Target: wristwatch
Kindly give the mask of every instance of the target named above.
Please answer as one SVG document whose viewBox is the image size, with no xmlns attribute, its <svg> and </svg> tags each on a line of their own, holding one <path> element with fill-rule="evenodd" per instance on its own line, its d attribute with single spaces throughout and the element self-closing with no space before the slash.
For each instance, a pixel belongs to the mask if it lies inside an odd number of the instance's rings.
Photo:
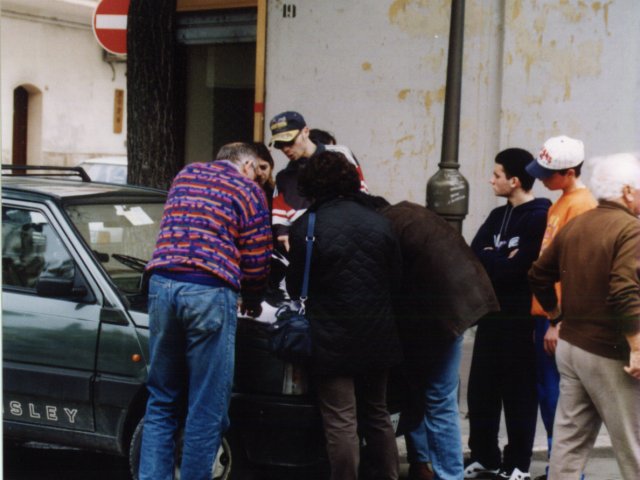
<svg viewBox="0 0 640 480">
<path fill-rule="evenodd" d="M 556 327 L 562 320 L 563 316 L 563 312 L 561 312 L 557 317 L 550 319 L 549 320 L 550 325 Z"/>
</svg>

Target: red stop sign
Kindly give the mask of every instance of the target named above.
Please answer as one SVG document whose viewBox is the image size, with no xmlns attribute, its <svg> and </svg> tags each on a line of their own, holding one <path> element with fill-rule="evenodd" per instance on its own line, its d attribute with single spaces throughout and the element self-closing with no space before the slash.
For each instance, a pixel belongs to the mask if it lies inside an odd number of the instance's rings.
<svg viewBox="0 0 640 480">
<path fill-rule="evenodd" d="M 127 17 L 129 8 L 130 0 L 102 0 L 96 7 L 93 17 L 93 30 L 99 44 L 106 50 L 112 53 L 122 55 L 127 53 Z"/>
</svg>

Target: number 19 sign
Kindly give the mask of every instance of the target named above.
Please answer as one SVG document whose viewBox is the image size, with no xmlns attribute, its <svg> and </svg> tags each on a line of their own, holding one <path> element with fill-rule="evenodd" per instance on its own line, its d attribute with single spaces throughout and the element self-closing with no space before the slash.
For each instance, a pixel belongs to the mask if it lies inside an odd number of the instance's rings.
<svg viewBox="0 0 640 480">
<path fill-rule="evenodd" d="M 130 0 L 102 0 L 96 7 L 93 17 L 93 30 L 98 43 L 106 50 L 111 53 L 119 55 L 123 55 L 127 53 L 127 19 Z"/>
</svg>

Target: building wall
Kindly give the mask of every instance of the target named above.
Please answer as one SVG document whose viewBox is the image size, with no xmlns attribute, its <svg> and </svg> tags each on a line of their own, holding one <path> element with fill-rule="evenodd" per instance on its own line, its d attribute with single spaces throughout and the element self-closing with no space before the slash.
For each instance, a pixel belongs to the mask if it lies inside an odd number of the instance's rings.
<svg viewBox="0 0 640 480">
<path fill-rule="evenodd" d="M 636 0 L 466 0 L 466 5 L 459 163 L 470 186 L 470 209 L 462 231 L 469 240 L 491 208 L 504 201 L 493 197 L 488 183 L 497 151 L 517 145 L 536 153 L 546 138 L 562 133 L 584 139 L 588 157 L 616 151 L 640 149 L 640 3 Z M 440 159 L 451 0 L 337 0 L 323 3 L 316 0 L 267 0 L 267 27 L 265 139 L 269 139 L 268 120 L 282 110 L 295 109 L 304 114 L 310 126 L 327 129 L 357 154 L 372 192 L 394 202 L 406 199 L 425 204 L 427 180 L 437 171 Z M 74 164 L 87 157 L 126 154 L 126 111 L 121 134 L 113 133 L 114 90 L 126 90 L 125 63 L 107 64 L 90 28 L 91 9 L 47 0 L 3 0 L 0 28 L 0 78 L 2 85 L 2 162 L 11 161 L 13 89 L 24 84 L 34 93 L 34 108 L 42 123 L 31 132 L 42 137 L 35 145 L 42 163 Z M 534 192 L 554 199 L 558 197 L 537 184 Z M 283 167 L 287 159 L 276 151 L 276 169 Z"/>
<path fill-rule="evenodd" d="M 2 163 L 11 163 L 13 103 L 13 92 L 16 87 L 24 85 L 39 98 L 40 106 L 39 124 L 30 129 L 30 134 L 40 136 L 40 142 L 36 141 L 37 152 L 29 152 L 28 163 L 36 164 L 74 165 L 89 157 L 111 155 L 126 155 L 126 96 L 124 102 L 125 111 L 121 133 L 114 133 L 113 128 L 115 89 L 126 90 L 125 63 L 108 64 L 103 59 L 103 53 L 94 36 L 88 20 L 84 23 L 58 20 L 50 17 L 7 11 L 3 5 L 0 27 L 0 49 L 2 124 Z"/>
<path fill-rule="evenodd" d="M 537 152 L 546 138 L 563 133 L 584 140 L 588 157 L 624 150 L 640 150 L 640 4 L 635 0 L 584 1 L 572 0 L 466 0 L 466 5 L 459 160 L 461 172 L 470 183 L 470 209 L 462 231 L 469 240 L 491 208 L 504 201 L 493 197 L 488 183 L 495 155 L 500 149 L 517 146 Z M 326 2 L 311 0 L 271 0 L 268 4 L 266 106 L 265 123 L 278 112 L 291 109 L 301 111 L 310 126 L 332 130 L 339 142 L 349 146 L 361 161 L 370 189 L 394 202 L 406 199 L 424 204 L 427 180 L 436 172 L 440 159 L 450 14 L 450 0 L 358 0 Z M 537 185 L 534 192 L 554 199 L 558 196 Z M 276 154 L 277 168 L 285 165 L 285 156 Z"/>
</svg>

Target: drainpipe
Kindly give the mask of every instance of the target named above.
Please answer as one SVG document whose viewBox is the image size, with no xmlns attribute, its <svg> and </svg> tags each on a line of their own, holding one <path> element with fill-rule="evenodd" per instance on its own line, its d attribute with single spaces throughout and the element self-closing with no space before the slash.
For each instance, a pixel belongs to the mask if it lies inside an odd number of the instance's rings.
<svg viewBox="0 0 640 480">
<path fill-rule="evenodd" d="M 438 165 L 439 171 L 428 180 L 426 193 L 427 201 L 427 207 L 447 220 L 458 232 L 462 232 L 462 222 L 468 211 L 468 200 L 469 186 L 467 181 L 459 171 L 458 157 L 462 72 L 464 25 L 464 0 L 452 0 L 446 85 L 441 161 Z"/>
</svg>

